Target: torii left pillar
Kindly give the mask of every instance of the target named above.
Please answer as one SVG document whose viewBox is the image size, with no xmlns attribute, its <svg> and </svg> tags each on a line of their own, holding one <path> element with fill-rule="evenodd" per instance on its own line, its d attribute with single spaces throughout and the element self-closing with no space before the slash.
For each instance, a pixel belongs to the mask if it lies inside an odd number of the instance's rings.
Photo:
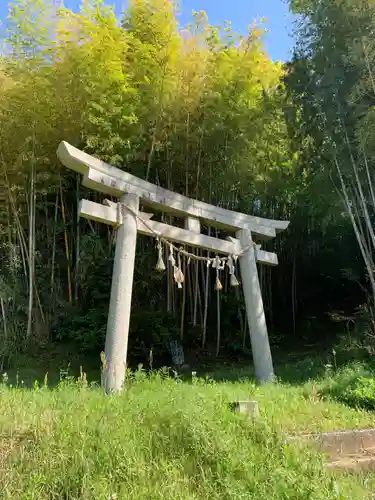
<svg viewBox="0 0 375 500">
<path fill-rule="evenodd" d="M 129 330 L 133 282 L 137 235 L 137 218 L 139 207 L 139 197 L 133 194 L 124 194 L 119 201 L 121 209 L 120 225 L 117 231 L 115 252 L 108 319 L 105 346 L 105 364 L 103 368 L 103 384 L 107 393 L 122 391 L 125 380 Z"/>
</svg>

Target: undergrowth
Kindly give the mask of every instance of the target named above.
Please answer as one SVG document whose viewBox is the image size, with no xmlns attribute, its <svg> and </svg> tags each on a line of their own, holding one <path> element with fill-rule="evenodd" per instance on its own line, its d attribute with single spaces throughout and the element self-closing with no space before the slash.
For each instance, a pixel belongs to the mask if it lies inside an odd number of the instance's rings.
<svg viewBox="0 0 375 500">
<path fill-rule="evenodd" d="M 352 387 L 348 387 L 341 393 L 340 397 L 343 401 L 349 403 L 347 404 L 355 405 L 366 408 L 371 410 L 375 410 L 375 378 L 361 377 L 355 381 Z"/>
<path fill-rule="evenodd" d="M 337 369 L 334 374 L 329 377 L 323 378 L 318 384 L 320 393 L 322 397 L 328 397 L 333 398 L 350 406 L 356 408 L 370 410 L 375 410 L 375 371 L 372 365 L 365 363 L 361 363 L 355 362 Z"/>
</svg>

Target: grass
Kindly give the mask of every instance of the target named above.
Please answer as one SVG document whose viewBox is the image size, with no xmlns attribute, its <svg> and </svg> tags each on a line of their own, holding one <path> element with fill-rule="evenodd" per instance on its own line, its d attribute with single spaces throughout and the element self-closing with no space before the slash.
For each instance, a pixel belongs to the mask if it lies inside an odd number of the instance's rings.
<svg viewBox="0 0 375 500">
<path fill-rule="evenodd" d="M 163 372 L 147 375 L 139 370 L 128 379 L 127 388 L 124 394 L 106 397 L 97 386 L 88 386 L 84 377 L 77 379 L 65 378 L 53 389 L 42 383 L 32 389 L 17 387 L 13 380 L 0 385 L 0 484 L 1 498 L 26 500 L 79 499 L 159 500 L 286 499 L 367 499 L 375 489 L 374 476 L 334 476 L 324 470 L 322 458 L 312 450 L 285 444 L 285 435 L 302 432 L 374 426 L 374 416 L 371 412 L 349 406 L 338 400 L 338 388 L 361 376 L 372 376 L 371 368 L 360 364 L 352 364 L 337 370 L 324 372 L 313 380 L 295 383 L 290 382 L 290 366 L 280 367 L 281 382 L 257 388 L 245 369 L 228 370 L 224 373 L 212 372 L 209 378 L 188 377 L 185 381 Z M 230 411 L 229 403 L 240 399 L 256 399 L 260 404 L 261 418 L 256 422 L 250 422 Z M 293 366 L 296 378 L 308 371 L 309 361 Z M 19 376 L 17 385 L 23 385 Z"/>
</svg>

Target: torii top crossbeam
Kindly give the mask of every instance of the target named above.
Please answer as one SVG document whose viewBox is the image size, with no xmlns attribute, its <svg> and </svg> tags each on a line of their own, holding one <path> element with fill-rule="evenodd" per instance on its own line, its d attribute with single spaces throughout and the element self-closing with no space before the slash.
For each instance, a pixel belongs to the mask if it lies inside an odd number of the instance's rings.
<svg viewBox="0 0 375 500">
<path fill-rule="evenodd" d="M 83 175 L 82 184 L 87 187 L 112 196 L 119 197 L 126 193 L 131 193 L 139 196 L 143 204 L 152 208 L 180 216 L 189 216 L 197 218 L 214 227 L 234 232 L 240 229 L 249 229 L 257 238 L 265 240 L 275 237 L 277 232 L 287 229 L 289 222 L 262 218 L 232 211 L 200 201 L 192 199 L 157 186 L 121 170 L 85 153 L 66 142 L 62 141 L 58 147 L 57 154 L 62 163 L 70 169 Z"/>
</svg>

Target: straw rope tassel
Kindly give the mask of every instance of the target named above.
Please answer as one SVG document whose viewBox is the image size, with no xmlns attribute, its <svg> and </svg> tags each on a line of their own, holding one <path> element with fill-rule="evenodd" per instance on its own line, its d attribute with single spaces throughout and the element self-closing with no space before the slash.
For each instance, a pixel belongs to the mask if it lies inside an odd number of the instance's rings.
<svg viewBox="0 0 375 500">
<path fill-rule="evenodd" d="M 173 268 L 174 269 L 176 265 L 176 261 L 174 255 L 174 248 L 172 244 L 170 242 L 169 245 L 169 258 L 168 260 L 170 261 L 171 265 Z"/>
<path fill-rule="evenodd" d="M 162 272 L 166 270 L 166 267 L 163 258 L 163 252 L 162 243 L 159 237 L 158 239 L 157 237 L 158 260 L 156 265 L 156 269 L 158 272 Z"/>
<path fill-rule="evenodd" d="M 235 267 L 234 260 L 232 256 L 229 256 L 228 258 L 227 265 L 229 269 L 230 280 L 230 284 L 232 287 L 236 287 L 240 284 L 235 274 Z"/>
<path fill-rule="evenodd" d="M 222 284 L 219 278 L 219 271 L 224 268 L 225 264 L 224 261 L 222 264 L 220 257 L 218 256 L 216 256 L 214 261 L 212 265 L 213 268 L 216 269 L 216 282 L 215 289 L 218 291 L 222 290 Z"/>
<path fill-rule="evenodd" d="M 178 260 L 178 265 L 174 267 L 174 277 L 175 281 L 177 284 L 178 288 L 182 289 L 182 285 L 184 282 L 184 275 L 181 268 L 181 255 L 179 251 L 177 256 Z"/>
</svg>

